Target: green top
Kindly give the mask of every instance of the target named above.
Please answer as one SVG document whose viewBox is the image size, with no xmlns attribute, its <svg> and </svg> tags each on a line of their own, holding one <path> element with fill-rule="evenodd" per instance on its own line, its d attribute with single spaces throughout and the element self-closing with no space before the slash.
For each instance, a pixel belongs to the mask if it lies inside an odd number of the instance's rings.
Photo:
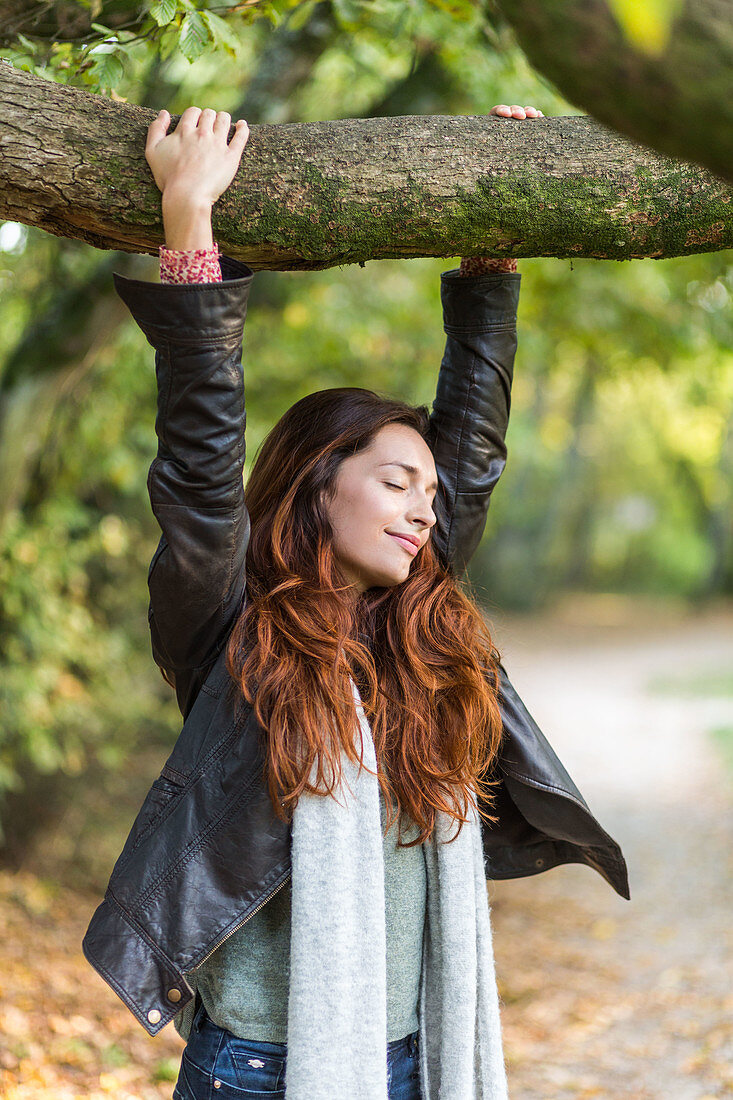
<svg viewBox="0 0 733 1100">
<path fill-rule="evenodd" d="M 290 945 L 291 879 L 273 897 L 186 979 L 193 988 L 197 987 L 209 1017 L 217 1024 L 241 1038 L 286 1044 Z M 387 1042 L 418 1030 L 417 1006 L 422 960 L 423 932 L 426 908 L 426 870 L 422 845 L 397 849 L 398 823 L 395 819 L 383 842 L 386 916 Z M 194 1001 L 175 1017 L 174 1025 L 183 1038 L 188 1040 Z M 417 826 L 412 822 L 403 831 L 404 840 L 411 841 L 418 835 Z M 379 796 L 382 831 L 386 823 L 386 808 L 380 788 Z"/>
</svg>

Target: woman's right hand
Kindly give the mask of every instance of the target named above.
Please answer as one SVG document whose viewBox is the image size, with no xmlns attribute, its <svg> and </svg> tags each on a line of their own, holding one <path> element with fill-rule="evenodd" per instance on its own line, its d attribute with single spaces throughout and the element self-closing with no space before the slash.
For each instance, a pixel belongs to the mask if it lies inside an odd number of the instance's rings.
<svg viewBox="0 0 733 1100">
<path fill-rule="evenodd" d="M 228 187 L 236 174 L 249 134 L 249 127 L 245 120 L 238 120 L 231 142 L 227 141 L 232 119 L 228 113 L 190 107 L 183 112 L 175 131 L 167 133 L 172 118 L 167 110 L 162 110 L 148 129 L 145 155 L 161 194 L 167 247 L 174 249 L 212 248 L 213 244 L 210 215 L 213 204 Z"/>
</svg>

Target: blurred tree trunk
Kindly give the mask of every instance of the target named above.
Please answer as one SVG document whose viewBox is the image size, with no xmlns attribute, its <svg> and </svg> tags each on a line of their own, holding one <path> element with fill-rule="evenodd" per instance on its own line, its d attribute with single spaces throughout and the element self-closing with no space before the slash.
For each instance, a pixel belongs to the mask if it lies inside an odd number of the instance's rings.
<svg viewBox="0 0 733 1100">
<path fill-rule="evenodd" d="M 602 0 L 500 0 L 500 7 L 533 67 L 555 84 L 564 97 L 612 128 L 667 155 L 699 163 L 733 183 L 733 98 L 730 93 L 733 70 L 733 9 L 729 0 L 667 0 L 666 4 L 627 4 L 625 18 L 621 5 Z M 653 9 L 640 18 L 635 7 Z M 615 13 L 621 13 L 624 26 Z"/>
<path fill-rule="evenodd" d="M 727 593 L 726 572 L 730 567 L 730 552 L 733 545 L 733 518 L 730 507 L 730 486 L 733 473 L 733 421 L 730 421 L 712 487 L 708 483 L 709 471 L 678 451 L 664 439 L 659 439 L 660 452 L 666 468 L 672 471 L 675 485 L 694 513 L 696 530 L 707 542 L 712 552 L 710 566 L 706 576 L 702 577 L 695 591 L 696 598 L 706 598 Z"/>
<path fill-rule="evenodd" d="M 457 90 L 454 78 L 447 72 L 440 59 L 438 41 L 422 40 L 417 43 L 414 64 L 409 74 L 386 92 L 380 99 L 373 103 L 362 117 L 369 118 L 390 117 L 404 115 L 426 115 L 439 114 L 446 110 L 446 105 L 455 102 Z"/>
<path fill-rule="evenodd" d="M 587 118 L 550 118 L 523 123 L 492 117 L 410 116 L 254 127 L 237 178 L 214 208 L 214 231 L 224 250 L 258 269 L 318 269 L 376 258 L 489 254 L 516 256 L 662 257 L 719 250 L 733 245 L 732 190 L 701 169 L 649 153 Z M 0 113 L 5 124 L 0 165 L 0 215 L 105 248 L 154 253 L 162 240 L 159 194 L 144 159 L 144 135 L 154 112 L 88 94 L 0 65 Z"/>
<path fill-rule="evenodd" d="M 530 536 L 532 560 L 531 567 L 522 569 L 522 575 L 535 577 L 536 605 L 541 607 L 548 598 L 564 588 L 582 586 L 587 576 L 591 552 L 591 541 L 596 505 L 595 487 L 588 477 L 593 472 L 583 454 L 583 432 L 592 421 L 597 395 L 597 381 L 603 368 L 593 356 L 585 360 L 566 419 L 570 429 L 570 441 L 561 458 L 561 464 L 552 477 L 553 488 L 546 495 L 546 501 L 534 531 Z M 546 398 L 551 389 L 547 383 L 537 386 L 530 419 L 541 436 L 545 417 L 555 415 Z M 525 484 L 516 490 L 519 495 L 537 493 L 537 486 L 529 476 Z"/>
<path fill-rule="evenodd" d="M 557 553 L 555 569 L 556 580 L 552 587 L 581 587 L 587 578 L 596 501 L 595 487 L 590 479 L 592 470 L 583 451 L 583 434 L 592 423 L 596 404 L 597 381 L 602 372 L 602 366 L 593 356 L 589 356 L 584 363 L 569 419 L 572 429 L 571 441 L 564 457 L 564 470 L 559 483 L 561 500 L 554 511 L 555 539 Z"/>
<path fill-rule="evenodd" d="M 726 433 L 712 484 L 709 489 L 704 485 L 698 471 L 693 468 L 691 462 L 687 478 L 689 496 L 697 505 L 700 527 L 711 549 L 711 560 L 707 575 L 700 584 L 697 595 L 704 598 L 708 598 L 733 593 L 733 511 L 731 507 L 731 487 L 733 483 L 733 417 L 729 417 Z"/>
<path fill-rule="evenodd" d="M 713 506 L 710 520 L 709 531 L 714 554 L 707 585 L 707 593 L 733 595 L 733 510 L 731 506 L 731 486 L 733 486 L 733 414 L 728 419 L 727 431 L 718 467 L 720 494 Z"/>
</svg>

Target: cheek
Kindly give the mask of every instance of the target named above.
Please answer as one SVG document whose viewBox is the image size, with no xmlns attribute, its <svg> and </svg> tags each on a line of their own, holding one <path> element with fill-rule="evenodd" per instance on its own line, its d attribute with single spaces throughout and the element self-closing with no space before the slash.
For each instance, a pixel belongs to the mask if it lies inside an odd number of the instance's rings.
<svg viewBox="0 0 733 1100">
<path fill-rule="evenodd" d="M 338 494 L 330 511 L 331 519 L 337 548 L 347 546 L 353 551 L 366 550 L 373 547 L 383 539 L 384 529 L 392 524 L 399 512 L 396 502 L 388 498 L 372 486 L 346 486 Z"/>
</svg>

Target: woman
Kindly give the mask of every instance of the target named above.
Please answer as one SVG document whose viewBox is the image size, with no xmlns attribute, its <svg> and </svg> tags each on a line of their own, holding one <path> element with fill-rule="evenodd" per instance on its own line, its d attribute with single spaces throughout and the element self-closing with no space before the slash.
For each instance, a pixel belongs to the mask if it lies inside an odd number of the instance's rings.
<svg viewBox="0 0 733 1100">
<path fill-rule="evenodd" d="M 240 355 L 251 269 L 219 256 L 211 232 L 210 207 L 232 180 L 248 138 L 247 123 L 239 122 L 229 145 L 230 116 L 189 107 L 172 135 L 166 111 L 150 126 L 146 154 L 160 190 L 167 247 L 161 251 L 161 287 L 116 277 L 116 286 L 157 353 L 159 451 L 149 477 L 151 504 L 164 534 L 150 568 L 151 628 L 155 660 L 175 687 L 185 722 L 180 738 L 138 816 L 83 944 L 86 955 L 152 1033 L 173 1018 L 187 1043 L 174 1096 L 180 1100 L 216 1096 L 390 1100 L 500 1098 L 506 1090 L 486 888 L 487 859 L 494 878 L 533 873 L 560 862 L 586 861 L 626 896 L 625 866 L 617 846 L 601 829 L 510 686 L 480 614 L 455 580 L 481 537 L 490 493 L 504 466 L 519 279 L 513 261 L 467 260 L 441 277 L 447 344 L 432 414 L 357 388 L 312 393 L 287 411 L 265 441 L 243 492 L 244 410 Z M 491 113 L 518 118 L 541 116 L 535 109 L 495 107 Z"/>
</svg>

